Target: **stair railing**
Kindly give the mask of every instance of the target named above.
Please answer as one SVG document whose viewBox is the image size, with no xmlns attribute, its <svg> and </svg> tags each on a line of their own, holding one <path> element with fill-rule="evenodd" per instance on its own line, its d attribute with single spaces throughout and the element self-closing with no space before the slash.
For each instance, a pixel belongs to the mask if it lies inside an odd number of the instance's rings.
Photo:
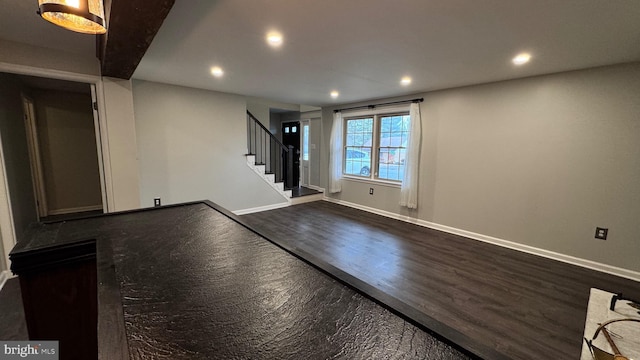
<svg viewBox="0 0 640 360">
<path fill-rule="evenodd" d="M 288 177 L 292 177 L 293 169 L 292 151 L 274 136 L 254 115 L 247 111 L 247 133 L 248 151 L 247 155 L 255 155 L 255 165 L 264 165 L 266 174 L 275 174 L 275 182 L 285 182 L 285 188 L 290 188 L 291 181 L 287 181 Z"/>
</svg>

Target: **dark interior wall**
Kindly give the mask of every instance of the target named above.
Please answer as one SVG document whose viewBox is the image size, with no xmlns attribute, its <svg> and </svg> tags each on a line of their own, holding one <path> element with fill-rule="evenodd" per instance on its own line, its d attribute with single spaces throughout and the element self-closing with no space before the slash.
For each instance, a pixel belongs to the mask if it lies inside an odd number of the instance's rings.
<svg viewBox="0 0 640 360">
<path fill-rule="evenodd" d="M 2 148 L 8 188 L 10 195 L 11 207 L 17 239 L 19 241 L 24 231 L 31 222 L 37 221 L 37 215 L 29 157 L 21 94 L 27 91 L 16 75 L 0 73 L 0 138 L 2 142 Z M 8 252 L 12 249 L 4 249 Z"/>
<path fill-rule="evenodd" d="M 47 200 L 48 211 L 81 211 L 101 207 L 102 199 L 95 132 L 91 97 L 90 93 L 82 93 L 54 90 L 38 90 L 33 92 L 36 110 L 36 119 Z"/>
</svg>

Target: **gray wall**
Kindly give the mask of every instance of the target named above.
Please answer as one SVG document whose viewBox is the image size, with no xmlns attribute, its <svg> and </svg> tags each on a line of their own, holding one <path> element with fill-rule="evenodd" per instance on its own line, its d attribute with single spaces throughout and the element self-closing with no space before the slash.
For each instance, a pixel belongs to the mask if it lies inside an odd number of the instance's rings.
<svg viewBox="0 0 640 360">
<path fill-rule="evenodd" d="M 265 103 L 255 102 L 252 103 L 248 101 L 246 106 L 248 111 L 259 121 L 267 128 L 271 127 L 270 126 L 270 120 L 269 105 Z"/>
<path fill-rule="evenodd" d="M 271 124 L 270 113 L 271 109 L 275 109 L 293 111 L 300 111 L 300 105 L 285 103 L 277 102 L 261 98 L 250 97 L 246 97 L 246 110 L 250 111 L 266 128 L 271 130 L 273 125 L 278 125 L 276 124 Z"/>
<path fill-rule="evenodd" d="M 280 114 L 280 118 L 279 119 L 281 124 L 283 123 L 281 122 L 293 121 L 297 121 L 301 120 L 301 113 L 297 111 L 292 111 L 290 112 L 284 112 Z"/>
<path fill-rule="evenodd" d="M 399 188 L 344 181 L 342 192 L 331 197 L 452 227 L 632 270 L 639 271 L 640 195 L 640 64 L 636 63 L 420 94 L 426 100 L 421 104 L 423 136 L 420 166 L 419 209 L 414 212 L 399 208 Z M 327 187 L 328 151 L 333 108 L 324 108 L 323 113 L 324 134 L 322 164 L 322 182 Z M 609 227 L 609 239 L 604 241 L 594 239 L 595 226 Z M 375 196 L 368 195 L 369 186 L 375 188 Z"/>
<path fill-rule="evenodd" d="M 280 141 L 282 141 L 281 126 L 281 120 L 280 113 L 270 112 L 269 115 L 269 131 Z"/>
<path fill-rule="evenodd" d="M 154 197 L 161 197 L 164 204 L 206 199 L 211 200 L 231 210 L 240 210 L 285 202 L 284 198 L 275 191 L 246 165 L 246 102 L 244 97 L 216 92 L 143 81 L 133 81 L 133 95 L 139 163 L 140 185 L 140 200 L 143 207 L 152 206 Z"/>
<path fill-rule="evenodd" d="M 95 134 L 91 95 L 78 93 L 59 91 L 40 90 L 32 92 L 36 109 L 36 118 L 47 201 L 48 211 L 65 210 L 71 210 L 84 207 L 101 206 L 102 199 Z"/>
<path fill-rule="evenodd" d="M 100 76 L 100 62 L 95 55 L 90 53 L 82 55 L 65 51 L 46 48 L 0 39 L 0 63 L 15 64 L 32 67 L 43 70 L 63 71 L 68 73 L 88 75 L 96 76 Z"/>
<path fill-rule="evenodd" d="M 29 158 L 21 94 L 24 89 L 18 78 L 11 74 L 0 73 L 0 129 L 6 172 L 7 182 L 11 200 L 11 207 L 16 233 L 17 241 L 21 240 L 23 232 L 31 222 L 37 221 L 37 216 Z"/>
</svg>

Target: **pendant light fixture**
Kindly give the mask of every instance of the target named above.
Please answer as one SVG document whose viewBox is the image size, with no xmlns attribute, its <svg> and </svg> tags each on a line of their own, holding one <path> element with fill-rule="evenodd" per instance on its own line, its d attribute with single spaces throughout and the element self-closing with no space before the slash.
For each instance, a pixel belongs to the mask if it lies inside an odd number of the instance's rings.
<svg viewBox="0 0 640 360">
<path fill-rule="evenodd" d="M 102 0 L 38 0 L 39 4 L 38 14 L 44 19 L 64 28 L 74 31 L 87 34 L 104 34 L 106 31 L 106 26 L 104 18 L 104 9 Z"/>
</svg>

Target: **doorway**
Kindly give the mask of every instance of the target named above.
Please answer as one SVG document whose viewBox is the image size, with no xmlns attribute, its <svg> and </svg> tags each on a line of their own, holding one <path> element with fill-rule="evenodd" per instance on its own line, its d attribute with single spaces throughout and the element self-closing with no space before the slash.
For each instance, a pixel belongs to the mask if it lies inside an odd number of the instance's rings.
<svg viewBox="0 0 640 360">
<path fill-rule="evenodd" d="M 293 156 L 292 173 L 290 177 L 289 174 L 285 174 L 285 188 L 290 189 L 299 187 L 300 183 L 300 152 L 301 136 L 300 121 L 295 121 L 291 122 L 282 122 L 282 143 L 286 146 L 293 152 Z"/>
<path fill-rule="evenodd" d="M 91 106 L 90 87 L 86 85 L 87 92 L 74 93 L 65 91 L 49 90 L 34 90 L 35 119 L 32 119 L 34 131 L 32 144 L 36 144 L 32 157 L 36 162 L 32 167 L 37 169 L 34 173 L 34 183 L 41 183 L 36 190 L 38 204 L 44 204 L 39 209 L 41 217 L 86 212 L 102 211 L 102 200 L 93 114 Z"/>
<path fill-rule="evenodd" d="M 95 91 L 90 84 L 48 79 L 26 76 L 19 76 L 25 88 L 22 95 L 27 143 L 38 218 L 42 221 L 64 220 L 75 217 L 102 213 L 104 209 L 98 141 L 99 132 L 96 131 Z"/>
<path fill-rule="evenodd" d="M 0 63 L 0 110 L 0 158 L 0 227 L 1 239 L 5 253 L 5 265 L 9 266 L 11 262 L 7 255 L 17 241 L 21 240 L 30 224 L 41 219 L 36 198 L 35 170 L 31 168 L 32 164 L 28 141 L 34 137 L 27 135 L 28 127 L 26 117 L 30 115 L 37 120 L 37 100 L 34 94 L 35 89 L 74 92 L 78 85 L 82 87 L 81 93 L 89 93 L 88 109 L 99 109 L 98 104 L 103 103 L 104 93 L 100 77 L 93 76 L 51 72 L 43 69 L 10 65 Z M 103 138 L 106 143 L 106 135 L 101 132 L 106 126 L 97 115 L 104 115 L 104 110 L 94 111 L 93 121 L 95 133 L 85 135 L 94 139 L 95 143 L 92 153 L 97 156 L 101 201 L 90 207 L 96 208 L 101 203 L 101 209 L 96 212 L 108 212 L 113 205 L 107 194 L 110 190 L 110 168 L 104 164 L 108 162 L 108 149 L 105 149 L 105 159 L 102 152 Z"/>
</svg>

